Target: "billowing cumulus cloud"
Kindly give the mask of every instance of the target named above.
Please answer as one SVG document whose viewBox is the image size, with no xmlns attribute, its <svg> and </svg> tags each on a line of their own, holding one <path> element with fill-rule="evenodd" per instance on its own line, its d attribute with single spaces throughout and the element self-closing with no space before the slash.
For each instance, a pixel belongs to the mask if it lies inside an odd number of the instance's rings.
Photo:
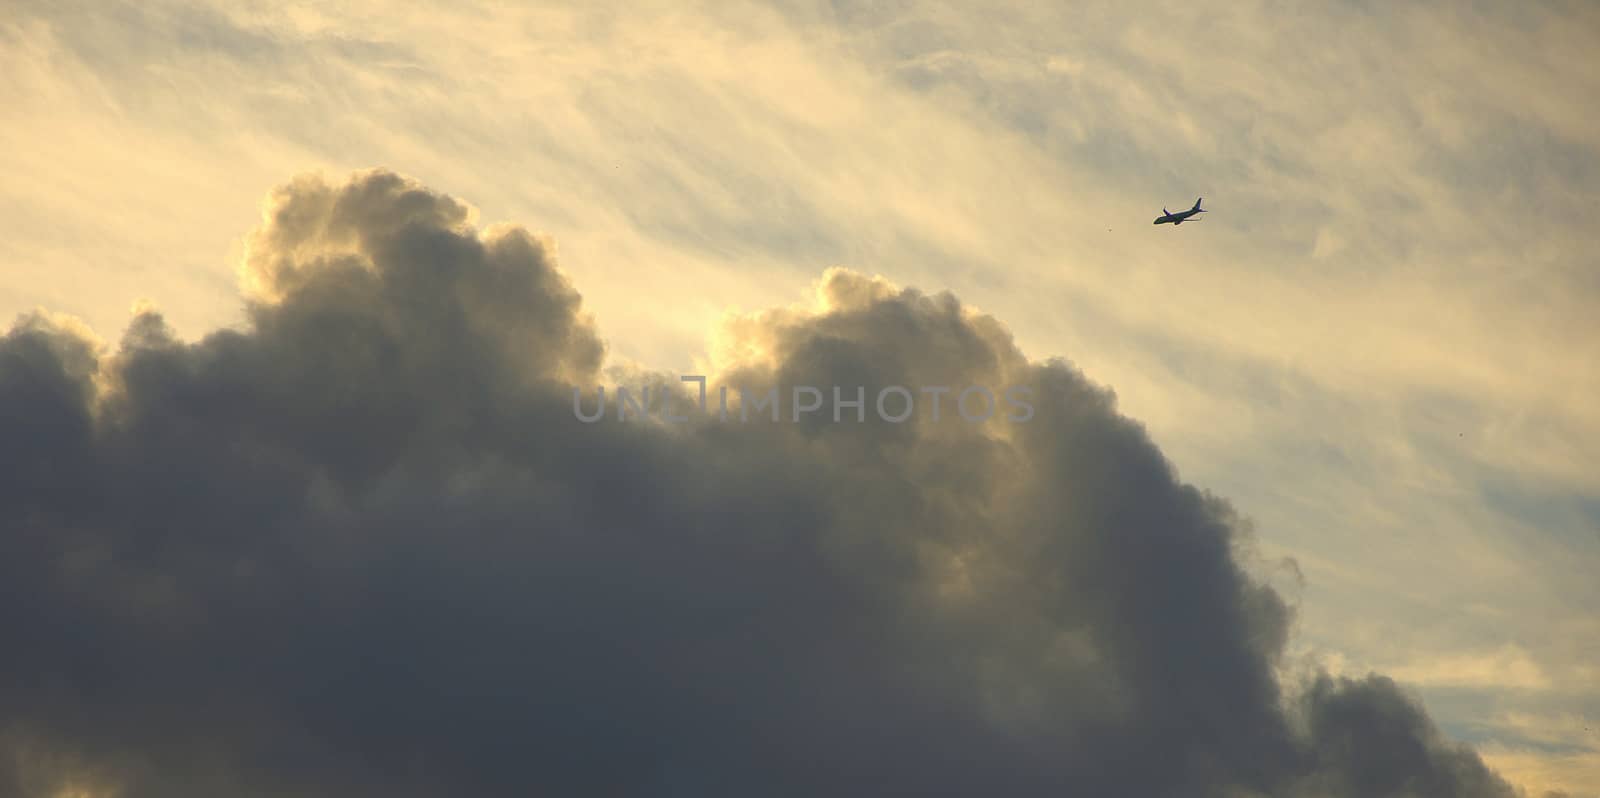
<svg viewBox="0 0 1600 798">
<path fill-rule="evenodd" d="M 468 206 L 380 170 L 340 183 L 302 177 L 275 193 L 244 257 L 248 324 L 181 342 L 154 310 L 141 310 L 114 349 L 43 313 L 22 318 L 0 342 L 0 546 L 0 639 L 0 792 L 50 796 L 65 788 L 118 796 L 770 795 L 1514 796 L 1474 753 L 1443 738 L 1416 703 L 1386 678 L 1279 680 L 1292 615 L 1280 596 L 1245 570 L 1250 542 L 1226 502 L 1183 483 L 1137 423 L 1118 414 L 1113 396 L 1062 361 L 1028 362 L 999 323 L 946 294 L 931 296 L 842 270 L 824 276 L 817 307 L 737 317 L 726 326 L 719 383 L 774 386 L 1031 386 L 1037 411 L 1028 423 L 968 423 L 947 409 L 941 420 L 792 423 L 578 421 L 571 388 L 601 386 L 604 344 L 544 243 L 518 228 L 475 229 Z"/>
</svg>

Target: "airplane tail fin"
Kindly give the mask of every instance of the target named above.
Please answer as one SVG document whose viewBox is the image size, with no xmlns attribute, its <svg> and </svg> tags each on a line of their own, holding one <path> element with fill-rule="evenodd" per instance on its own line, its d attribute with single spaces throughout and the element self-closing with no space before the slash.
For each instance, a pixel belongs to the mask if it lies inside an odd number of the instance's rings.
<svg viewBox="0 0 1600 798">
<path fill-rule="evenodd" d="M 1201 202 L 1203 198 L 1197 198 L 1196 202 L 1191 210 L 1196 211 L 1204 211 L 1201 207 Z"/>
</svg>

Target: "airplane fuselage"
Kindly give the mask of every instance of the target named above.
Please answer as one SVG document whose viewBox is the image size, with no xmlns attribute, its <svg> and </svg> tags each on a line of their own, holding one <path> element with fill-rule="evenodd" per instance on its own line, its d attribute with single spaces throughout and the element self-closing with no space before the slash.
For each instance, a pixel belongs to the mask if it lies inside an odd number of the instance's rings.
<svg viewBox="0 0 1600 798">
<path fill-rule="evenodd" d="M 1154 224 L 1158 225 L 1166 223 L 1170 223 L 1176 226 L 1196 215 L 1206 211 L 1200 206 L 1204 198 L 1198 198 L 1192 208 L 1175 213 L 1170 212 L 1163 208 L 1163 215 L 1154 220 Z"/>
<path fill-rule="evenodd" d="M 1157 225 L 1166 223 L 1178 224 L 1203 211 L 1196 209 L 1193 209 L 1175 213 L 1169 213 L 1158 218 L 1152 223 Z"/>
</svg>

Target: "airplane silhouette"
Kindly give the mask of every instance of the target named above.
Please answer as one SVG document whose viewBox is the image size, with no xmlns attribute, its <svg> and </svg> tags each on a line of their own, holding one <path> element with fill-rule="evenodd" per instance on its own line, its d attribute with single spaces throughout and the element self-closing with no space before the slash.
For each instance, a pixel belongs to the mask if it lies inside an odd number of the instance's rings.
<svg viewBox="0 0 1600 798">
<path fill-rule="evenodd" d="M 1171 223 L 1175 226 L 1190 218 L 1206 211 L 1201 208 L 1201 198 L 1199 198 L 1191 209 L 1176 213 L 1172 213 L 1163 208 L 1163 215 L 1155 220 L 1153 224 Z M 1200 219 L 1192 219 L 1197 222 Z"/>
</svg>

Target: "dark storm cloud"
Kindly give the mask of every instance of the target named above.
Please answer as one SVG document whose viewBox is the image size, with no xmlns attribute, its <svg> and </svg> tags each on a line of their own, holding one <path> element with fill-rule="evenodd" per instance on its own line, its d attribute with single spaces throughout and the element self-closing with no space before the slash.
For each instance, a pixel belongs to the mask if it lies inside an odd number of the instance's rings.
<svg viewBox="0 0 1600 798">
<path fill-rule="evenodd" d="M 1116 414 L 1112 396 L 1060 361 L 1028 364 L 997 321 L 968 312 L 952 297 L 897 290 L 848 272 L 829 273 L 823 314 L 775 314 L 755 323 L 774 356 L 730 374 L 751 384 L 1034 385 L 1040 412 L 1017 427 L 945 422 L 834 424 L 582 424 L 572 416 L 570 386 L 598 384 L 603 345 L 541 243 L 518 229 L 473 230 L 465 206 L 382 171 L 339 185 L 301 178 L 279 192 L 247 258 L 254 289 L 248 328 L 184 344 L 151 312 L 136 317 L 113 356 L 42 315 L 21 320 L 0 342 L 0 547 L 0 637 L 1 791 L 39 795 L 66 782 L 120 786 L 122 796 L 309 795 L 1180 795 L 1511 796 L 1474 754 L 1443 741 L 1420 709 L 1385 680 L 1319 682 L 1285 697 L 1273 671 L 1290 626 L 1286 604 L 1239 567 L 1240 523 L 1224 502 L 1182 484 L 1139 425 Z"/>
</svg>

